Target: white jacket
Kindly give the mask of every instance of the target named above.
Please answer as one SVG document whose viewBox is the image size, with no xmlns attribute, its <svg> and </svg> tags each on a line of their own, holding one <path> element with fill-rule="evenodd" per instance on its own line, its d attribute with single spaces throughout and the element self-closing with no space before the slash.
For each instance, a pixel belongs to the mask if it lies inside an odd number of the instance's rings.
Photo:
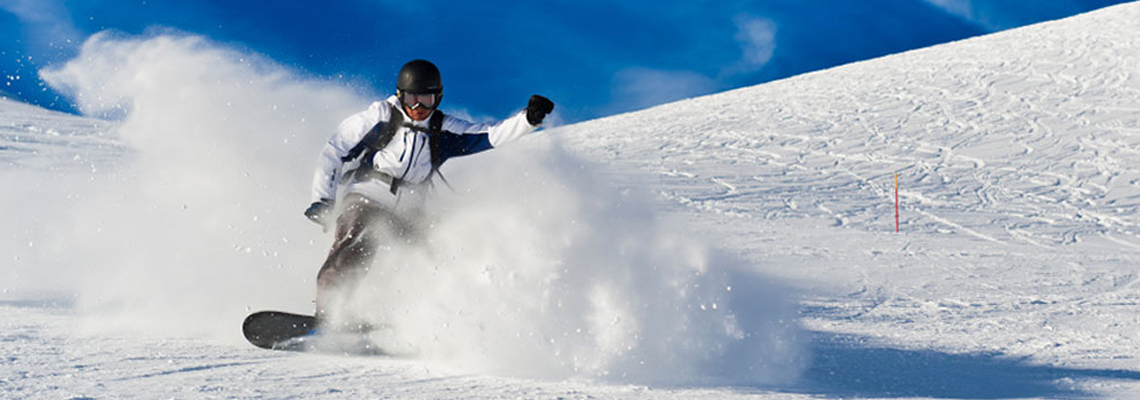
<svg viewBox="0 0 1140 400">
<path fill-rule="evenodd" d="M 384 101 L 374 102 L 369 108 L 345 119 L 330 138 L 319 156 L 312 186 L 312 201 L 335 200 L 339 194 L 358 193 L 395 210 L 399 207 L 420 208 L 426 198 L 432 172 L 431 155 L 426 130 L 430 117 L 422 121 L 413 121 L 403 110 L 396 95 Z M 441 126 L 446 135 L 441 135 L 443 159 L 477 153 L 514 141 L 539 127 L 529 124 L 524 111 L 494 124 L 477 124 L 445 114 Z M 393 106 L 401 111 L 403 123 L 387 146 L 376 152 L 372 160 L 375 170 L 402 181 L 395 195 L 391 193 L 389 184 L 375 179 L 356 181 L 345 177 L 345 173 L 356 169 L 366 155 L 360 156 L 358 160 L 341 161 L 378 122 L 390 120 Z M 409 129 L 407 125 L 414 125 L 424 130 Z M 347 186 L 339 191 L 341 185 Z"/>
</svg>

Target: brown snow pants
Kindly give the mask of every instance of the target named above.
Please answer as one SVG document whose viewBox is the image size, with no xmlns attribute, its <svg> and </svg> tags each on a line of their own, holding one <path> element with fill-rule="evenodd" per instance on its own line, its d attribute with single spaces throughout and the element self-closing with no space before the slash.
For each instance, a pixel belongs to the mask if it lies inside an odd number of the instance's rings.
<svg viewBox="0 0 1140 400">
<path fill-rule="evenodd" d="M 343 201 L 345 205 L 337 221 L 335 240 L 327 257 L 318 274 L 317 285 L 316 314 L 319 320 L 327 317 L 328 307 L 335 307 L 333 296 L 342 299 L 348 297 L 368 271 L 378 252 L 384 251 L 384 240 L 408 240 L 415 234 L 415 226 L 411 222 L 383 206 L 362 195 L 351 193 Z"/>
</svg>

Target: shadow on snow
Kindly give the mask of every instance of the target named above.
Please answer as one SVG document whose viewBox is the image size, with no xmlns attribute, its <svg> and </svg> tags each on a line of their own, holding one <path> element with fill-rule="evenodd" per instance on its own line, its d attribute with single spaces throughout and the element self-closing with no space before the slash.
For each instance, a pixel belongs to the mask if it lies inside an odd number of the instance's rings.
<svg viewBox="0 0 1140 400">
<path fill-rule="evenodd" d="M 1095 397 L 1096 395 L 1080 389 L 1079 385 L 1086 380 L 1140 380 L 1140 372 L 1114 369 L 1090 369 L 1068 368 L 1030 364 L 1026 359 L 1006 356 L 996 353 L 952 354 L 929 350 L 909 350 L 890 348 L 870 343 L 867 339 L 854 336 L 816 333 L 812 343 L 812 362 L 801 378 L 800 383 L 788 391 L 843 397 L 911 397 L 985 399 L 1004 399 L 1033 397 L 1056 398 Z"/>
</svg>

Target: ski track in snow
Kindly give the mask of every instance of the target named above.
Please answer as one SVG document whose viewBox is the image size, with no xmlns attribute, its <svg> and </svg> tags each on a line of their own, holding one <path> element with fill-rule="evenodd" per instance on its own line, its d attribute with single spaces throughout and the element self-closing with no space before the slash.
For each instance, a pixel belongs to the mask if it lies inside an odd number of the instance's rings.
<svg viewBox="0 0 1140 400">
<path fill-rule="evenodd" d="M 1140 397 L 1140 358 L 1135 335 L 1140 327 L 1140 112 L 1140 4 L 1127 4 L 1068 19 L 902 54 L 552 130 L 567 147 L 609 163 L 610 184 L 633 189 L 648 188 L 658 195 L 661 211 L 681 218 L 765 272 L 783 277 L 801 288 L 801 323 L 813 333 L 811 364 L 798 384 L 772 388 L 654 388 L 583 381 L 557 382 L 452 374 L 444 367 L 412 360 L 269 353 L 239 345 L 181 339 L 74 332 L 71 307 L 27 301 L 1 302 L 0 393 L 13 398 L 154 397 L 297 398 L 811 398 L 821 396 L 888 398 L 1057 398 L 1099 395 L 1116 398 Z M 112 129 L 109 123 L 30 111 L 28 107 L 3 101 L 0 111 L 0 161 L 10 169 L 91 168 L 128 152 L 104 134 Z M 902 233 L 894 234 L 893 174 L 899 173 Z"/>
<path fill-rule="evenodd" d="M 805 286 L 803 321 L 814 330 L 860 335 L 907 349 L 935 349 L 950 353 L 991 352 L 1046 365 L 1136 367 L 1135 338 L 1139 293 L 1135 290 L 1140 224 L 1139 164 L 1140 95 L 1140 40 L 1134 23 L 1139 7 L 1127 5 L 1076 19 L 1007 32 L 792 78 L 784 81 L 666 105 L 652 110 L 584 123 L 566 130 L 575 146 L 619 165 L 613 169 L 652 172 L 657 176 L 615 172 L 614 180 L 630 186 L 654 186 L 671 211 L 712 232 L 727 234 L 726 244 L 766 268 Z M 893 174 L 899 173 L 902 234 L 894 235 Z"/>
</svg>

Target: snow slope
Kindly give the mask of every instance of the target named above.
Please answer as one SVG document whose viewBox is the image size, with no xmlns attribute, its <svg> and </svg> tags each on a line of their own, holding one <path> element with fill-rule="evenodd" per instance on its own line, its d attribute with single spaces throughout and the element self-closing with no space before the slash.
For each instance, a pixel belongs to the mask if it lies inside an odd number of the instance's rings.
<svg viewBox="0 0 1140 400">
<path fill-rule="evenodd" d="M 325 129 L 359 99 L 332 89 L 304 96 L 319 83 L 293 83 L 272 68 L 217 62 L 240 57 L 192 40 L 94 41 L 89 59 L 54 79 L 88 91 L 87 112 L 129 104 L 125 123 L 112 124 L 51 114 L 6 101 L 0 104 L 5 187 L 1 202 L 15 223 L 6 238 L 0 340 L 0 393 L 13 398 L 195 397 L 210 398 L 812 398 L 822 396 L 874 398 L 1140 398 L 1140 357 L 1134 337 L 1140 325 L 1140 82 L 1140 2 L 1089 14 L 556 129 L 515 149 L 448 165 L 460 194 L 441 194 L 442 221 L 438 261 L 473 254 L 480 268 L 454 261 L 443 272 L 402 271 L 410 282 L 442 284 L 440 292 L 403 294 L 376 278 L 374 298 L 403 305 L 434 325 L 418 329 L 437 336 L 426 357 L 392 359 L 268 353 L 244 346 L 233 331 L 245 308 L 306 308 L 308 282 L 327 243 L 294 215 L 305 203 L 304 188 L 283 188 L 303 172 L 319 145 Z M 676 342 L 716 348 L 736 343 L 698 325 L 738 321 L 787 345 L 750 341 L 744 367 L 707 370 Z M 168 65 L 133 61 L 121 85 L 92 95 L 85 71 L 118 59 L 105 54 L 163 54 L 172 47 L 193 56 Z M 259 149 L 267 158 L 246 166 L 226 143 L 259 144 L 244 133 L 260 119 L 294 132 Z M 449 233 L 468 238 L 501 231 L 525 238 L 518 254 L 483 241 L 453 247 Z M 699 321 L 666 334 L 589 324 L 670 328 L 669 317 Z M 126 222 L 100 218 L 122 205 L 151 209 Z M 623 304 L 641 307 L 621 318 L 573 318 L 600 310 L 620 312 Z M 902 232 L 894 233 L 894 174 L 899 174 Z M 165 226 L 192 231 L 169 239 L 134 229 Z M 537 263 L 543 254 L 581 254 L 562 266 Z M 181 267 L 155 271 L 117 266 L 138 260 Z M 792 330 L 778 303 L 791 299 L 799 306 Z M 528 329 L 548 336 L 496 341 L 494 336 Z M 179 133 L 170 147 L 146 135 L 164 128 Z M 235 122 L 189 131 L 206 114 Z M 645 349 L 647 343 L 687 356 L 677 361 Z M 550 336 L 577 327 L 610 336 Z M 272 111 L 248 106 L 267 94 L 275 95 Z M 460 302 L 466 306 L 418 304 L 420 296 Z M 596 266 L 604 253 L 621 254 L 621 264 Z M 191 255 L 188 249 L 220 248 L 233 254 Z M 762 379 L 746 368 L 774 376 L 780 369 L 796 376 Z M 541 308 L 549 297 L 578 301 Z M 162 79 L 189 74 L 195 85 Z M 735 294 L 697 287 L 722 284 Z M 239 283 L 268 278 L 272 287 Z M 489 329 L 478 322 L 488 318 L 503 323 Z M 178 318 L 156 318 L 164 310 L 176 310 Z M 694 275 L 689 259 L 708 267 Z M 170 185 L 170 176 L 198 185 Z M 218 164 L 245 172 L 231 177 Z M 60 234 L 55 226 L 91 235 Z M 243 205 L 227 209 L 219 196 Z M 51 218 L 58 207 L 74 216 Z M 657 366 L 625 365 L 639 358 Z M 585 290 L 600 280 L 613 287 Z M 453 347 L 467 341 L 482 351 Z M 289 128 L 304 117 L 306 128 Z"/>
<path fill-rule="evenodd" d="M 100 120 L 73 116 L 61 113 L 47 112 L 40 108 L 9 100 L 3 98 L 0 113 L 0 158 L 6 171 L 30 169 L 53 170 L 68 168 L 90 168 L 94 165 L 103 164 L 124 152 L 121 146 L 110 134 L 113 124 Z"/>
<path fill-rule="evenodd" d="M 1044 365 L 1105 368 L 1104 375 L 1136 379 L 1135 369 L 1137 220 L 1140 72 L 1137 62 L 1136 3 L 1069 19 L 851 65 L 770 84 L 677 103 L 575 127 L 572 137 L 592 154 L 622 161 L 626 169 L 655 172 L 659 192 L 704 229 L 727 234 L 726 244 L 771 270 L 816 289 L 804 298 L 803 323 L 817 331 L 842 333 L 907 351 L 939 351 L 965 355 L 964 369 L 987 368 L 985 361 L 973 366 L 977 354 L 995 354 Z M 893 174 L 899 173 L 902 209 L 901 234 L 893 234 Z M 951 395 L 1003 391 L 983 385 Z M 922 396 L 930 388 L 899 388 L 898 392 Z M 935 364 L 925 371 L 935 376 L 966 371 L 944 371 Z M 1008 378 L 999 372 L 987 382 L 999 385 Z M 932 381 L 949 385 L 957 380 L 932 377 Z M 883 375 L 905 372 L 887 367 Z"/>
</svg>

